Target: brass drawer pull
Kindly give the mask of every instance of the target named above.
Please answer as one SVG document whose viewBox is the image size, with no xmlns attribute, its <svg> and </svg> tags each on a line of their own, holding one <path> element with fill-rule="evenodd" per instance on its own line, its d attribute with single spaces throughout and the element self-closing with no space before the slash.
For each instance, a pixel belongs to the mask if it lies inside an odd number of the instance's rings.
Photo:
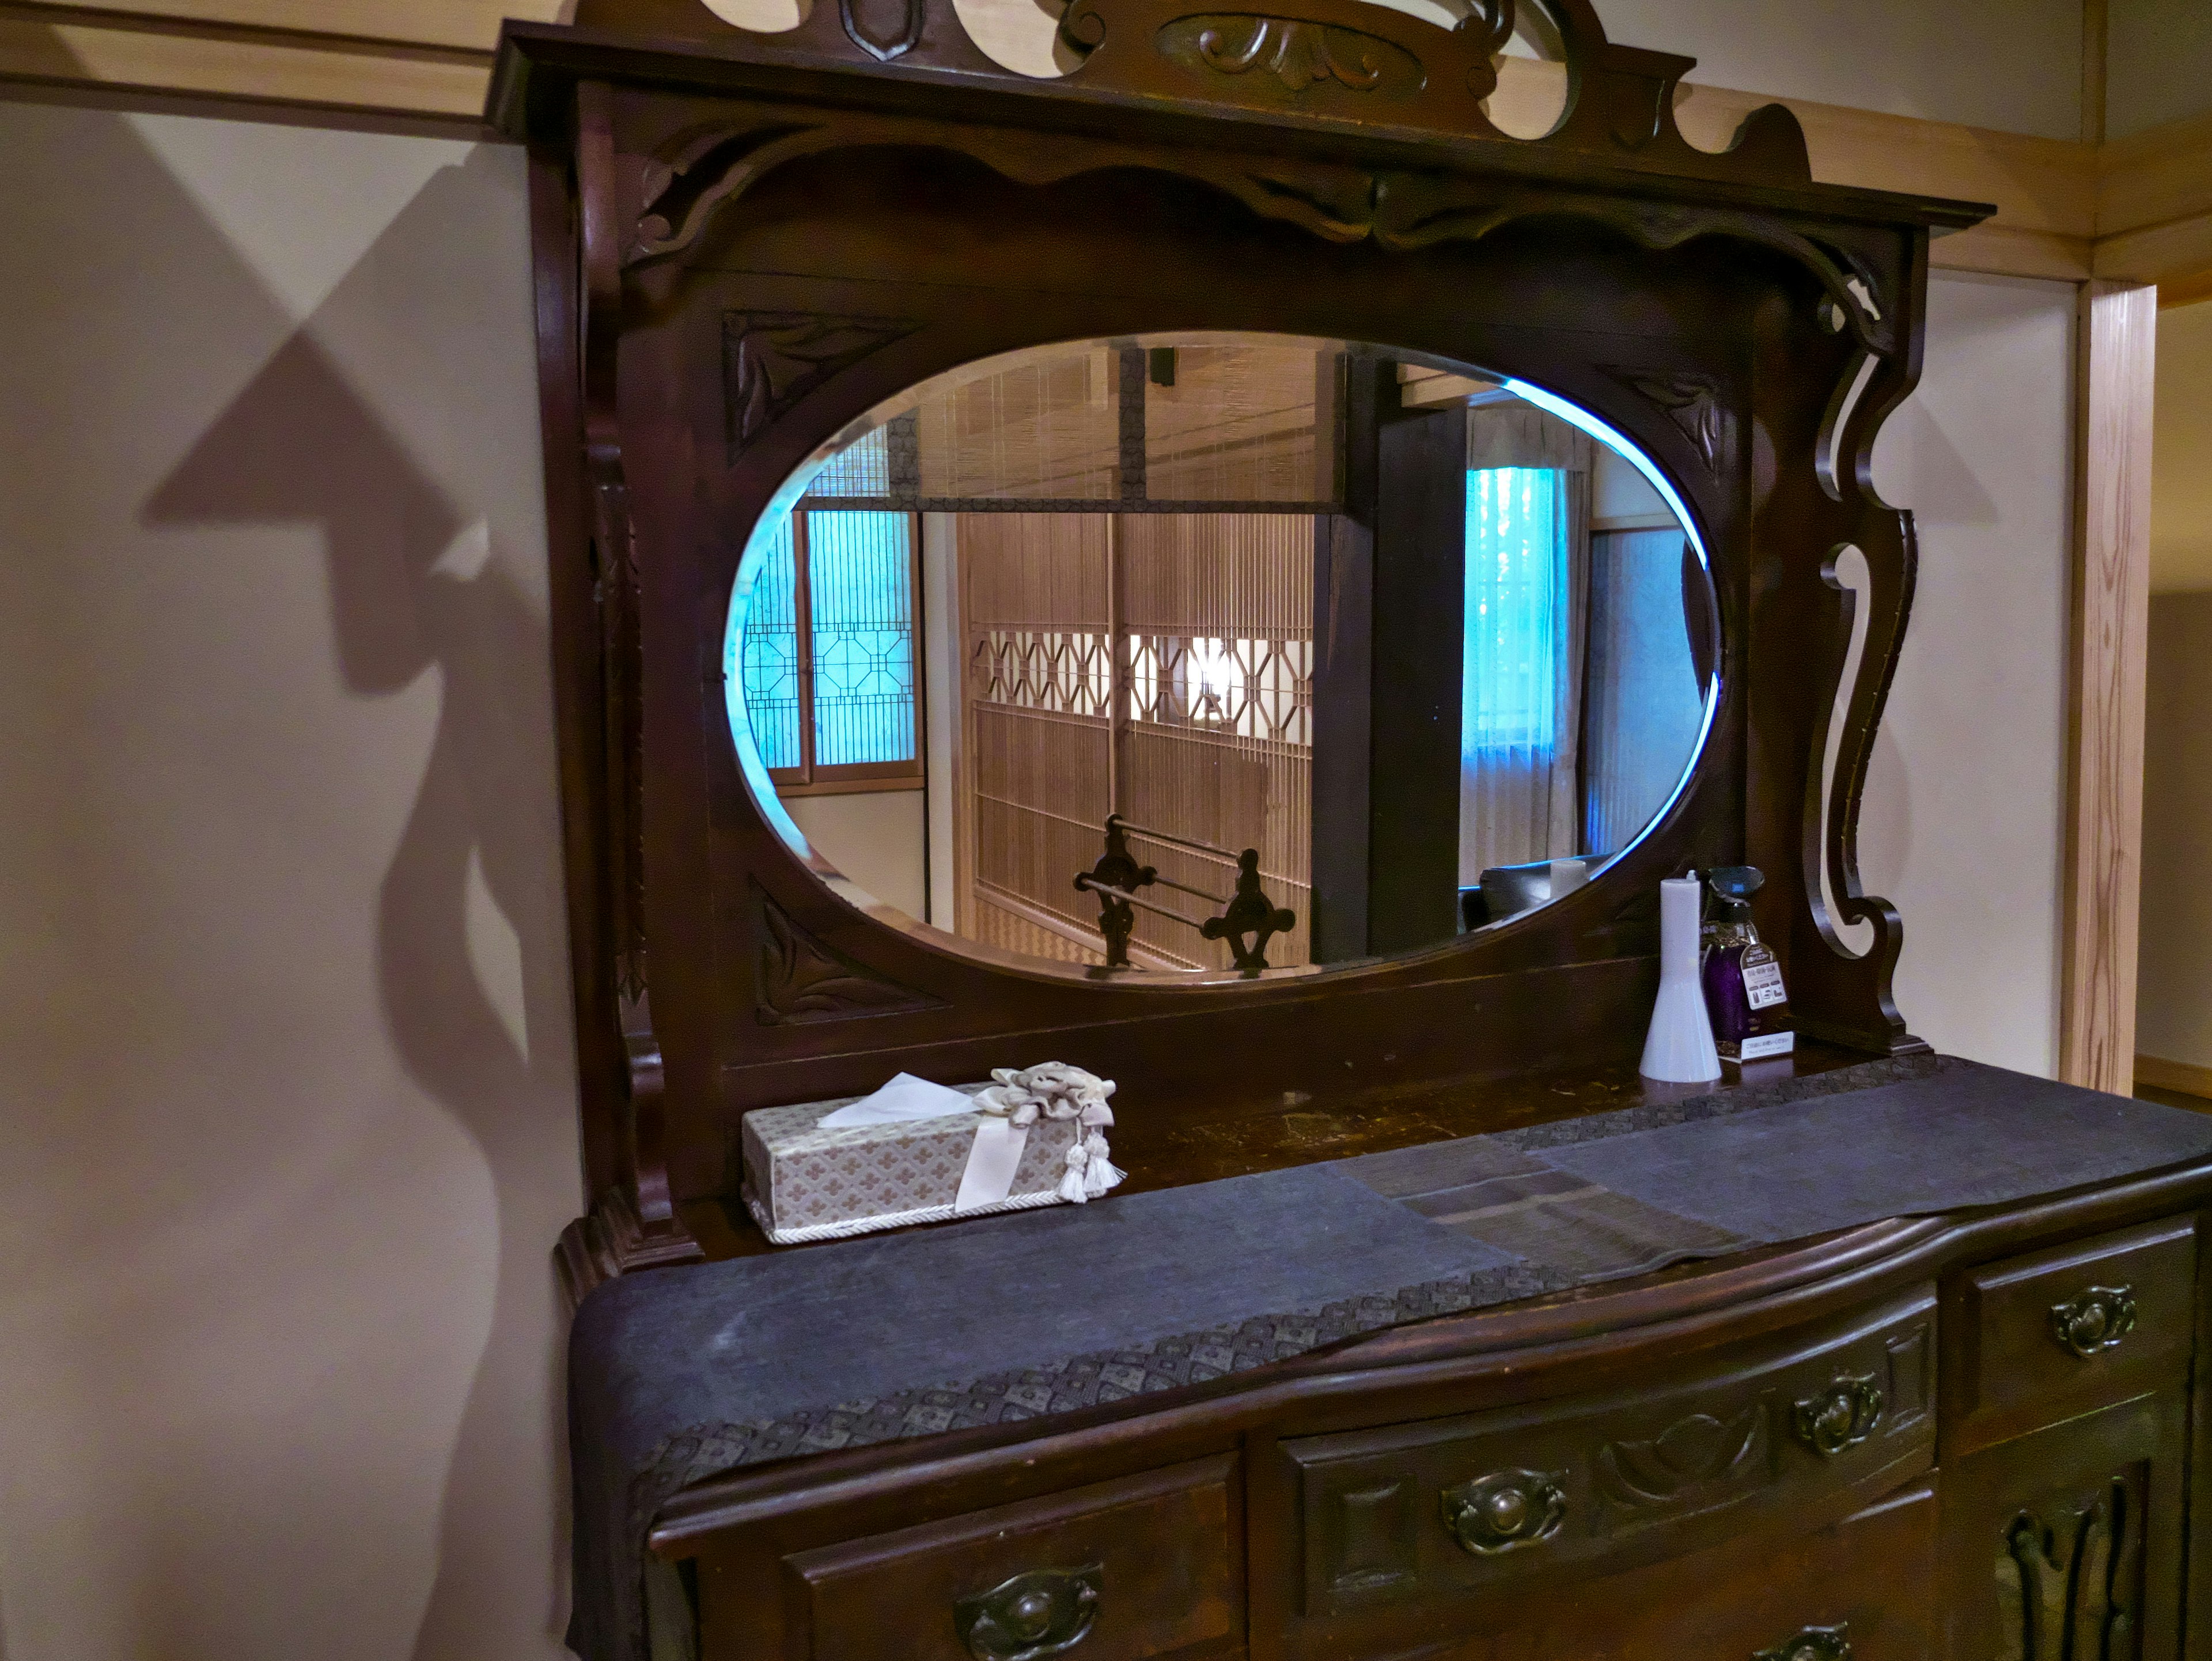
<svg viewBox="0 0 2212 1661">
<path fill-rule="evenodd" d="M 1885 1398 L 1871 1376 L 1839 1376 L 1823 1391 L 1794 1403 L 1794 1429 L 1798 1439 L 1825 1457 L 1833 1457 L 1866 1441 L 1881 1421 Z"/>
<path fill-rule="evenodd" d="M 2100 1352 L 2115 1348 L 2136 1325 L 2136 1312 L 2131 1286 L 2112 1287 L 2093 1286 L 2076 1296 L 2052 1306 L 2050 1313 L 2053 1335 L 2058 1343 L 2079 1358 L 2087 1359 Z"/>
<path fill-rule="evenodd" d="M 1040 1569 L 1020 1573 L 986 1591 L 957 1600 L 954 1620 L 958 1635 L 975 1661 L 1031 1661 L 1066 1652 L 1089 1634 L 1099 1608 L 1103 1564 L 1094 1563 L 1074 1570 Z"/>
<path fill-rule="evenodd" d="M 1567 1498 L 1553 1475 L 1524 1469 L 1496 1472 L 1444 1491 L 1441 1496 L 1444 1525 L 1462 1548 L 1472 1555 L 1489 1556 L 1539 1543 L 1557 1533 L 1567 1512 Z"/>
<path fill-rule="evenodd" d="M 1778 1646 L 1755 1652 L 1752 1661 L 1850 1661 L 1853 1652 L 1847 1634 L 1846 1623 L 1830 1627 L 1808 1627 Z"/>
</svg>

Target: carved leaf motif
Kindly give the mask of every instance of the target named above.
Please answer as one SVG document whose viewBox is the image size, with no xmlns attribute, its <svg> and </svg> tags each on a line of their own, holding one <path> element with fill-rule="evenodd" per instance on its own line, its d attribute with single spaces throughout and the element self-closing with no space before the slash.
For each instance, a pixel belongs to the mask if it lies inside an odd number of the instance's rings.
<svg viewBox="0 0 2212 1661">
<path fill-rule="evenodd" d="M 1722 401 L 1722 388 L 1714 379 L 1698 374 L 1612 368 L 1607 373 L 1666 411 L 1673 423 L 1690 441 L 1709 472 L 1719 476 L 1727 433 L 1727 415 Z"/>
<path fill-rule="evenodd" d="M 898 319 L 801 312 L 731 312 L 724 319 L 724 357 L 730 459 L 764 427 L 817 386 L 883 346 L 913 332 L 917 324 Z"/>
<path fill-rule="evenodd" d="M 938 1001 L 872 973 L 820 943 L 764 894 L 758 897 L 759 922 L 756 992 L 757 1019 L 763 1025 L 818 1021 L 936 1007 Z"/>
<path fill-rule="evenodd" d="M 1703 1413 L 1686 1417 L 1651 1440 L 1613 1442 L 1601 1450 L 1596 1463 L 1598 1485 L 1608 1500 L 1631 1510 L 1656 1506 L 1714 1483 L 1747 1480 L 1760 1474 L 1765 1419 L 1761 1405 L 1755 1403 L 1726 1422 Z"/>
<path fill-rule="evenodd" d="M 1413 55 L 1393 42 L 1361 32 L 1302 20 L 1252 14 L 1205 14 L 1176 19 L 1160 28 L 1157 40 L 1162 55 L 1187 67 L 1236 77 L 1261 69 L 1291 94 L 1301 94 L 1318 82 L 1331 82 L 1357 92 L 1377 92 L 1392 100 L 1417 94 L 1423 83 L 1422 65 Z"/>
<path fill-rule="evenodd" d="M 2130 1661 L 2136 1652 L 2133 1613 L 2140 1543 L 2130 1483 L 2121 1476 L 2087 1501 L 2063 1502 L 2019 1513 L 2006 1530 L 1995 1565 L 2004 1640 L 2003 1661 Z"/>
</svg>

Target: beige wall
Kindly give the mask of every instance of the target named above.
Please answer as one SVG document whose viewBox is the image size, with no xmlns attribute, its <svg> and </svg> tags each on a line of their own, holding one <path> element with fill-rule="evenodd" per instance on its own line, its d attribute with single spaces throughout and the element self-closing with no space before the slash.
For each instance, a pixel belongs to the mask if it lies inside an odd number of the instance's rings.
<svg viewBox="0 0 2212 1661">
<path fill-rule="evenodd" d="M 2065 139 L 2079 136 L 2081 0 L 1793 0 L 1769 4 L 1750 0 L 1595 0 L 1610 39 L 1626 44 L 1693 55 L 1699 62 L 1689 79 L 1702 83 Z M 2197 0 L 2167 0 L 2183 7 Z"/>
<path fill-rule="evenodd" d="M 2212 109 L 2212 7 L 2201 0 L 2108 0 L 2106 135 L 2117 138 Z"/>
<path fill-rule="evenodd" d="M 0 1286 L 0 1644 L 7 1661 L 512 1661 L 555 1655 L 565 1600 L 556 1305 L 546 1253 L 580 1200 L 546 662 L 543 527 L 520 153 L 445 143 L 0 104 L 0 1204 L 9 1271 Z"/>
<path fill-rule="evenodd" d="M 2147 696 L 2147 753 L 2136 1047 L 2139 1054 L 2212 1068 L 2212 592 L 2154 594 L 2151 602 Z"/>
<path fill-rule="evenodd" d="M 2137 1053 L 2212 1068 L 2212 301 L 2164 311 L 2159 317 L 2154 488 L 2151 607 L 2147 697 L 2142 909 L 2138 987 Z"/>
<path fill-rule="evenodd" d="M 1876 447 L 1876 482 L 1887 500 L 1913 509 L 1921 545 L 1917 589 L 1897 680 L 1873 757 L 1862 830 L 1863 881 L 1899 907 L 1906 933 L 1895 994 L 1911 1029 L 1941 1050 L 2044 1074 L 2056 1068 L 2070 524 L 2069 396 L 2073 289 L 2067 284 L 1955 276 L 1931 283 L 1926 369 L 1920 390 L 1888 422 Z"/>
<path fill-rule="evenodd" d="M 916 920 L 927 921 L 927 794 L 921 789 L 793 797 L 783 803 L 787 812 L 811 844 L 845 876 L 882 903 L 896 908 Z"/>
<path fill-rule="evenodd" d="M 1978 5 L 1917 0 L 1598 0 L 1597 9 L 1612 40 L 1695 56 L 1697 82 L 2067 139 L 2080 133 L 2081 0 L 1984 0 Z M 1054 74 L 1057 7 L 1035 0 L 954 0 L 963 22 L 981 48 L 1008 66 L 1034 76 Z M 709 0 L 716 9 L 740 22 L 790 15 L 793 0 Z M 1432 21 L 1468 12 L 1467 0 L 1377 0 Z M 2138 0 L 2139 3 L 2187 8 L 2197 0 Z"/>
<path fill-rule="evenodd" d="M 2153 593 L 2212 590 L 2212 301 L 2160 311 L 2157 325 L 2151 564 Z"/>
</svg>

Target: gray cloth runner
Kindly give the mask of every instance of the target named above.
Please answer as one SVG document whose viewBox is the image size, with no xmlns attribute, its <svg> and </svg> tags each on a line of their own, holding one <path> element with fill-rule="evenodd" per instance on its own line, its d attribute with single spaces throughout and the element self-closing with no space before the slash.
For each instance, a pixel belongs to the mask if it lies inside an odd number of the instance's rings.
<svg viewBox="0 0 2212 1661">
<path fill-rule="evenodd" d="M 1920 1057 L 1340 1162 L 707 1265 L 629 1275 L 597 1289 L 580 1308 L 570 1341 L 570 1422 L 575 1497 L 575 1608 L 568 1641 L 588 1661 L 643 1661 L 643 1537 L 660 1505 L 680 1488 L 736 1467 L 814 1451 L 1060 1413 L 1247 1371 L 1369 1331 L 1899 1215 L 2012 1202 L 2212 1155 L 2212 1118 L 1948 1059 Z"/>
</svg>

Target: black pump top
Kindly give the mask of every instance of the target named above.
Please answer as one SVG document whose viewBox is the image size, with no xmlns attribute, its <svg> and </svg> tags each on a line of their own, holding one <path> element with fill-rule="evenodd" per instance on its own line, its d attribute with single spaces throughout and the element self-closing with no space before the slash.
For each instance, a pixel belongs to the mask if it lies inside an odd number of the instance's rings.
<svg viewBox="0 0 2212 1661">
<path fill-rule="evenodd" d="M 1757 867 L 1747 866 L 1713 867 L 1706 874 L 1706 880 L 1720 906 L 1721 916 L 1732 922 L 1745 919 L 1750 916 L 1750 897 L 1763 886 L 1764 875 Z"/>
</svg>

